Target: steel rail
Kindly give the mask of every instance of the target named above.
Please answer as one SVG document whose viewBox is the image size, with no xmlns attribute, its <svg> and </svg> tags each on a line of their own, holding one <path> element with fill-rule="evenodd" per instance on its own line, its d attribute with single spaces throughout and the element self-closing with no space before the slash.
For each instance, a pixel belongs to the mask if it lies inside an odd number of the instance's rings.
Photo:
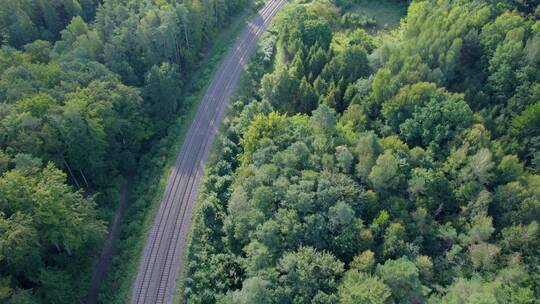
<svg viewBox="0 0 540 304">
<path fill-rule="evenodd" d="M 176 282 L 181 266 L 181 262 L 185 240 L 188 230 L 199 184 L 204 170 L 204 164 L 207 158 L 228 102 L 241 76 L 244 66 L 254 52 L 259 38 L 269 25 L 273 17 L 286 2 L 286 0 L 269 0 L 248 25 L 247 29 L 242 33 L 218 70 L 205 95 L 187 134 L 176 161 L 175 166 L 170 174 L 160 207 L 157 213 L 140 261 L 139 270 L 132 292 L 131 303 L 171 303 L 175 292 Z"/>
</svg>

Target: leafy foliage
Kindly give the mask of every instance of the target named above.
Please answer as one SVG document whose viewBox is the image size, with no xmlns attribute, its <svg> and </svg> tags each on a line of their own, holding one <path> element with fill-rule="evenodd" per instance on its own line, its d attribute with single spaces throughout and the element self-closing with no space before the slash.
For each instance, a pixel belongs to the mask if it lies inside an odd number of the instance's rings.
<svg viewBox="0 0 540 304">
<path fill-rule="evenodd" d="M 538 223 L 540 208 L 538 197 L 538 88 L 537 29 L 532 1 L 413 1 L 399 30 L 391 32 L 359 31 L 358 26 L 370 27 L 349 11 L 354 1 L 297 1 L 281 13 L 268 41 L 275 42 L 273 64 L 264 66 L 256 59 L 252 65 L 265 72 L 244 80 L 256 87 L 240 92 L 232 117 L 220 139 L 220 150 L 205 179 L 191 243 L 185 294 L 188 303 L 244 303 L 248 300 L 263 303 L 534 303 L 540 297 Z M 231 267 L 221 274 L 215 273 L 218 258 L 224 256 Z M 266 56 L 261 46 L 257 58 Z M 326 26 L 332 30 L 328 39 Z"/>
<path fill-rule="evenodd" d="M 149 154 L 156 155 L 153 162 L 162 162 L 163 151 L 151 151 L 155 145 L 160 148 L 173 123 L 190 102 L 183 98 L 184 86 L 190 79 L 219 30 L 229 23 L 233 15 L 249 5 L 245 0 L 226 1 L 80 0 L 24 0 L 1 2 L 0 12 L 0 303 L 76 303 L 84 297 L 90 276 L 88 272 L 101 246 L 106 224 L 116 206 L 118 181 L 123 176 L 136 176 L 141 165 L 149 166 Z"/>
</svg>

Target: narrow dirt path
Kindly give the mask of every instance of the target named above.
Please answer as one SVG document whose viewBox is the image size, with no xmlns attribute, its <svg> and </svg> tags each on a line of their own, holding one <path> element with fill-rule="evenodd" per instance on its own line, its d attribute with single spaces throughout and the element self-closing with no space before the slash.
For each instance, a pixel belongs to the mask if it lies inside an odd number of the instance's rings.
<svg viewBox="0 0 540 304">
<path fill-rule="evenodd" d="M 117 209 L 112 223 L 109 227 L 109 231 L 105 242 L 103 245 L 102 251 L 93 271 L 88 294 L 86 300 L 86 304 L 97 304 L 99 291 L 101 284 L 105 279 L 111 268 L 112 262 L 112 258 L 115 253 L 117 240 L 119 235 L 120 225 L 122 219 L 127 205 L 127 197 L 129 186 L 129 182 L 126 181 L 122 186 L 119 199 L 119 205 Z"/>
</svg>

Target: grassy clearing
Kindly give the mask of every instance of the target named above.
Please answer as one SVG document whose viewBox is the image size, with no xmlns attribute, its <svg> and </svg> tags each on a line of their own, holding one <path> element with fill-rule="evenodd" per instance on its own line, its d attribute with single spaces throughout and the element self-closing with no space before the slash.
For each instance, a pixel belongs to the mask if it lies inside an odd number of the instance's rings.
<svg viewBox="0 0 540 304">
<path fill-rule="evenodd" d="M 100 296 L 100 303 L 126 303 L 130 300 L 132 284 L 135 280 L 140 259 L 147 237 L 160 204 L 167 181 L 186 133 L 197 111 L 199 105 L 212 78 L 220 63 L 237 36 L 244 27 L 245 22 L 251 15 L 252 9 L 246 9 L 225 29 L 217 36 L 212 47 L 208 51 L 204 59 L 196 70 L 189 78 L 193 80 L 185 85 L 186 91 L 182 112 L 167 136 L 160 141 L 141 161 L 139 173 L 135 178 L 130 196 L 134 201 L 130 202 L 122 225 L 120 239 L 118 245 L 118 253 L 113 259 L 113 269 L 103 287 Z"/>
<path fill-rule="evenodd" d="M 408 4 L 404 2 L 396 0 L 359 0 L 358 3 L 353 6 L 350 11 L 355 12 L 362 13 L 376 20 L 377 23 L 376 30 L 389 29 L 396 29 L 400 24 L 400 19 L 406 15 Z"/>
</svg>

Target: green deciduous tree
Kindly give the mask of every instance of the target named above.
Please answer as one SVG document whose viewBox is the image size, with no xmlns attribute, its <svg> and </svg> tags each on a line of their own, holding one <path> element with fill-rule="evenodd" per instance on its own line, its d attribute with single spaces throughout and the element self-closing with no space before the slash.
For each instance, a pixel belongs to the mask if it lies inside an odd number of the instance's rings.
<svg viewBox="0 0 540 304">
<path fill-rule="evenodd" d="M 444 153 L 446 143 L 451 140 L 472 123 L 472 112 L 466 102 L 458 95 L 451 95 L 441 101 L 431 99 L 425 106 L 420 108 L 414 113 L 412 118 L 407 119 L 400 127 L 402 137 L 411 145 L 419 145 L 428 146 L 437 154 Z"/>
<path fill-rule="evenodd" d="M 401 258 L 397 260 L 387 260 L 384 264 L 377 267 L 377 273 L 384 283 L 389 286 L 392 291 L 392 297 L 395 302 L 416 303 L 421 303 L 424 299 L 425 288 L 420 281 L 418 270 L 414 263 L 405 258 Z"/>
<path fill-rule="evenodd" d="M 60 281 L 68 278 L 68 274 L 61 269 L 66 267 L 65 262 L 72 256 L 82 254 L 91 246 L 95 246 L 105 232 L 105 226 L 103 222 L 97 219 L 94 200 L 90 198 L 84 198 L 80 192 L 74 192 L 71 187 L 66 184 L 66 175 L 50 164 L 43 169 L 38 168 L 20 169 L 12 170 L 0 177 L 0 263 L 2 276 L 13 276 L 13 285 L 24 284 L 31 286 L 42 284 L 48 301 L 57 301 L 61 303 L 68 303 L 69 299 L 73 299 L 73 295 L 68 292 L 63 295 L 56 294 L 66 287 L 58 288 L 59 284 L 63 284 L 69 281 Z M 52 272 L 63 276 L 51 279 Z M 53 272 L 52 268 L 58 269 Z M 50 283 L 55 285 L 46 285 Z"/>
<path fill-rule="evenodd" d="M 399 185 L 399 180 L 398 163 L 396 158 L 390 152 L 386 152 L 378 157 L 376 162 L 371 171 L 369 175 L 369 180 L 371 184 L 375 190 L 384 194 L 388 191 Z"/>
<path fill-rule="evenodd" d="M 254 277 L 248 279 L 243 282 L 243 288 L 239 291 L 229 293 L 227 296 L 219 300 L 218 303 L 223 304 L 248 304 L 255 303 L 268 304 L 273 303 L 271 287 L 271 283 L 262 278 L 258 277 Z"/>
<path fill-rule="evenodd" d="M 180 76 L 177 65 L 168 63 L 163 63 L 159 66 L 153 66 L 147 74 L 145 78 L 145 82 L 144 95 L 149 103 L 148 108 L 151 120 L 155 121 L 156 129 L 160 132 L 164 132 L 169 123 L 174 116 L 180 104 L 181 90 L 182 85 Z"/>
<path fill-rule="evenodd" d="M 330 254 L 322 252 L 318 252 L 312 248 L 306 247 L 302 247 L 297 252 L 285 254 L 279 263 L 278 268 L 281 274 L 279 278 L 280 286 L 276 291 L 277 295 L 277 302 L 284 303 L 311 303 L 314 299 L 333 294 L 337 290 L 339 278 L 341 277 L 343 270 L 343 264 Z"/>
<path fill-rule="evenodd" d="M 351 270 L 346 273 L 343 281 L 339 288 L 339 297 L 340 303 L 347 304 L 359 303 L 374 304 L 382 304 L 389 303 L 391 292 L 390 288 L 383 283 L 380 279 L 358 271 L 356 270 Z"/>
</svg>

